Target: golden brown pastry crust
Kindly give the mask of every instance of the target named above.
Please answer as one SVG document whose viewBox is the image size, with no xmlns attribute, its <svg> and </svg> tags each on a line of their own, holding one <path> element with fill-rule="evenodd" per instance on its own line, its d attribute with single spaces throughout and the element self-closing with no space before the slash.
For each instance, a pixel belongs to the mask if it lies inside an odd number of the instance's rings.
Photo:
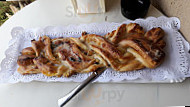
<svg viewBox="0 0 190 107">
<path fill-rule="evenodd" d="M 117 71 L 123 72 L 124 71 L 129 71 L 141 69 L 146 67 L 149 68 L 154 68 L 160 65 L 164 58 L 165 54 L 162 50 L 166 45 L 163 39 L 164 35 L 164 31 L 160 28 L 154 28 L 149 31 L 145 33 L 142 27 L 135 23 L 131 23 L 127 25 L 123 24 L 115 30 L 110 33 L 106 34 L 105 36 L 101 36 L 93 34 L 87 34 L 85 31 L 80 38 L 61 38 L 51 39 L 46 36 L 40 37 L 38 41 L 32 40 L 32 47 L 29 47 L 22 50 L 21 54 L 18 58 L 17 62 L 19 66 L 18 71 L 19 73 L 24 74 L 42 73 L 47 76 L 56 76 L 60 77 L 61 76 L 68 77 L 76 73 L 86 73 L 91 72 L 101 67 L 110 67 Z"/>
</svg>

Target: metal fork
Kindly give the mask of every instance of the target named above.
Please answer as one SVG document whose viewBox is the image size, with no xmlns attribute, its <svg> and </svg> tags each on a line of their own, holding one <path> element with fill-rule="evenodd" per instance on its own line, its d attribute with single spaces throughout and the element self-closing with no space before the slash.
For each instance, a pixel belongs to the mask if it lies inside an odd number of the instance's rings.
<svg viewBox="0 0 190 107">
<path fill-rule="evenodd" d="M 103 73 L 104 70 L 105 72 L 106 67 L 101 67 L 103 68 L 100 68 L 95 71 L 84 81 L 75 88 L 70 92 L 63 97 L 58 100 L 58 103 L 59 107 L 62 107 L 68 102 L 76 95 L 86 86 L 93 81 Z"/>
</svg>

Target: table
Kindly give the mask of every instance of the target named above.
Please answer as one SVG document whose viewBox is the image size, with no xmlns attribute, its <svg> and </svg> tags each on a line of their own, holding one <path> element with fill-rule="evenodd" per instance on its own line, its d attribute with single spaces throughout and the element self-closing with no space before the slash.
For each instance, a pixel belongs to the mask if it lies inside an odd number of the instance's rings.
<svg viewBox="0 0 190 107">
<path fill-rule="evenodd" d="M 145 107 L 153 107 L 181 105 L 190 105 L 190 79 L 188 79 L 182 83 L 178 83 L 170 84 L 167 83 L 163 84 L 144 84 L 140 83 L 136 84 L 128 83 L 97 83 L 91 84 L 87 87 L 70 102 L 65 106 L 70 107 L 94 107 L 98 106 L 101 107 L 130 106 L 134 107 L 138 106 Z M 21 26 L 25 28 L 37 27 L 54 26 L 73 24 L 87 23 L 98 22 L 121 22 L 127 19 L 120 14 L 120 1 L 116 0 L 106 0 L 107 13 L 103 14 L 99 14 L 79 15 L 74 14 L 73 8 L 70 0 L 38 0 L 27 6 L 23 9 L 17 13 L 7 21 L 0 27 L 0 37 L 4 39 L 0 42 L 0 61 L 5 57 L 4 52 L 8 47 L 8 42 L 11 38 L 10 32 L 13 27 L 17 26 Z M 55 83 L 33 82 L 28 83 L 6 84 L 0 84 L 0 107 L 57 107 L 57 100 L 63 96 L 75 87 L 79 83 Z M 147 16 L 153 16 L 157 17 L 163 15 L 158 10 L 151 6 Z"/>
</svg>

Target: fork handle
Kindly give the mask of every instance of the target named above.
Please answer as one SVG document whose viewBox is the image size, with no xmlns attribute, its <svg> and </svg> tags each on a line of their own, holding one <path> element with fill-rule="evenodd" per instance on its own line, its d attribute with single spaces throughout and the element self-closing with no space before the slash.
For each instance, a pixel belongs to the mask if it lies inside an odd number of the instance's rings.
<svg viewBox="0 0 190 107">
<path fill-rule="evenodd" d="M 100 68 L 95 71 L 84 81 L 75 88 L 70 92 L 63 97 L 58 100 L 58 103 L 59 107 L 62 107 L 68 102 L 76 95 L 86 86 L 94 80 L 100 75 L 102 74 L 102 72 L 107 68 L 104 67 L 102 68 Z"/>
</svg>

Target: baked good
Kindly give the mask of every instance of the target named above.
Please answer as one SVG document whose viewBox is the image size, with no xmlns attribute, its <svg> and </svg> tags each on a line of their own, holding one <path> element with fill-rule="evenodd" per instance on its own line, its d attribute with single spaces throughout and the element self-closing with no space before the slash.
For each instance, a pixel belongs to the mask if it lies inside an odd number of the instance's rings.
<svg viewBox="0 0 190 107">
<path fill-rule="evenodd" d="M 164 35 L 164 31 L 160 28 L 154 28 L 145 33 L 142 27 L 134 22 L 129 24 L 124 24 L 118 27 L 118 29 L 111 32 L 103 36 L 98 35 L 94 34 L 88 34 L 85 32 L 83 32 L 81 37 L 77 38 L 59 38 L 51 39 L 47 36 L 40 37 L 38 41 L 34 40 L 31 41 L 32 47 L 28 47 L 22 50 L 21 54 L 18 58 L 17 62 L 19 66 L 18 72 L 22 74 L 29 74 L 42 73 L 47 76 L 55 76 L 59 77 L 61 76 L 68 77 L 76 73 L 85 73 L 92 72 L 101 67 L 110 67 L 115 70 L 119 72 L 129 71 L 141 69 L 146 67 L 149 68 L 155 68 L 160 65 L 163 61 L 165 54 L 163 50 L 166 44 L 163 39 Z"/>
</svg>

